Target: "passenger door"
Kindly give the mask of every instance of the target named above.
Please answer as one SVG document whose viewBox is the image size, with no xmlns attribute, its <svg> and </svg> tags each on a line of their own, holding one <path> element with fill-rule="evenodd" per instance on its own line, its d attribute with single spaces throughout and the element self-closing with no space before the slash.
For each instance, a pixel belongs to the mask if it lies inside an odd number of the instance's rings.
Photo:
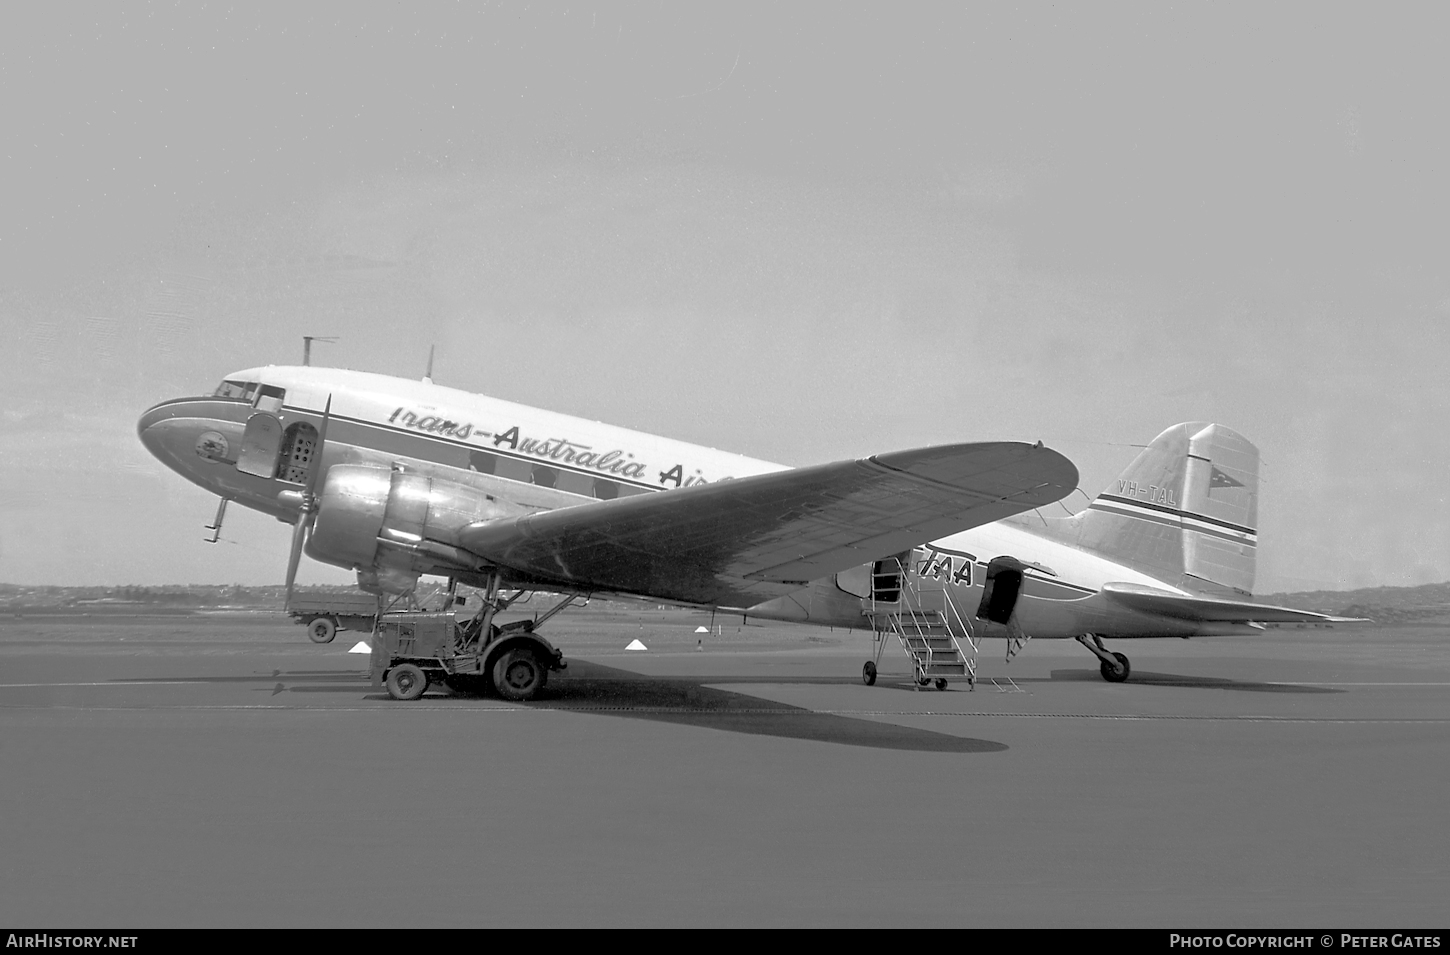
<svg viewBox="0 0 1450 955">
<path fill-rule="evenodd" d="M 281 410 L 286 390 L 275 386 L 261 385 L 254 404 L 255 412 L 247 419 L 236 467 L 240 472 L 270 479 L 276 475 L 283 437 L 283 430 L 278 414 Z"/>
</svg>

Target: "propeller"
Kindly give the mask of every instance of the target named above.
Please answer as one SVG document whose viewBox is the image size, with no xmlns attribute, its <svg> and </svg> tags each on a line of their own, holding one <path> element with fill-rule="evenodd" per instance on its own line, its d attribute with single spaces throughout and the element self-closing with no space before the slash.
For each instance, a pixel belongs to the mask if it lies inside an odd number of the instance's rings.
<svg viewBox="0 0 1450 955">
<path fill-rule="evenodd" d="M 297 573 L 305 540 L 315 521 L 319 502 L 316 491 L 323 471 L 323 451 L 330 418 L 331 397 L 329 393 L 322 418 L 307 484 L 303 492 L 299 515 L 293 532 L 286 579 L 286 595 L 284 607 L 290 607 Z"/>
</svg>

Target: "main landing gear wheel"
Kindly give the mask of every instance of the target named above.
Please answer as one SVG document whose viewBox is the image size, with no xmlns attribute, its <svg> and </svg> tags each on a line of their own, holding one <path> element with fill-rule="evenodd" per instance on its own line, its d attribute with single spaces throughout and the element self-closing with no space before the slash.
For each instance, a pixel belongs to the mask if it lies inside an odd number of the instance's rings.
<svg viewBox="0 0 1450 955">
<path fill-rule="evenodd" d="M 513 701 L 525 701 L 531 699 L 544 687 L 547 677 L 547 672 L 534 653 L 527 649 L 517 648 L 503 653 L 492 668 L 494 686 L 501 697 Z"/>
<path fill-rule="evenodd" d="M 877 677 L 877 669 L 876 664 L 872 661 L 867 661 L 864 665 L 862 671 L 862 680 L 865 685 L 870 686 L 875 684 Z"/>
<path fill-rule="evenodd" d="M 425 672 L 414 664 L 398 664 L 390 670 L 385 681 L 386 690 L 393 699 L 401 701 L 411 701 L 420 698 L 428 687 L 428 678 Z"/>
<path fill-rule="evenodd" d="M 943 691 L 947 689 L 948 681 L 944 678 L 937 678 L 934 685 L 938 691 Z"/>
<path fill-rule="evenodd" d="M 1100 663 L 1100 672 L 1103 678 L 1109 682 L 1121 683 L 1127 681 L 1131 671 L 1129 660 L 1125 654 L 1115 652 L 1111 655 L 1117 660 L 1121 667 L 1121 671 L 1109 666 L 1105 660 Z"/>
<path fill-rule="evenodd" d="M 317 644 L 323 644 L 330 643 L 335 637 L 337 630 L 337 625 L 333 620 L 327 617 L 316 617 L 307 626 L 307 633 L 310 640 Z"/>
</svg>

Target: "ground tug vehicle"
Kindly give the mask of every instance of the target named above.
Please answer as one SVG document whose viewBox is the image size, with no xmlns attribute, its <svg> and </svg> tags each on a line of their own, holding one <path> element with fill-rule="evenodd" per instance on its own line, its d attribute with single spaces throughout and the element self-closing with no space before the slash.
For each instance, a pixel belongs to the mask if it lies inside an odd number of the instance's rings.
<svg viewBox="0 0 1450 955">
<path fill-rule="evenodd" d="M 576 601 L 573 596 L 565 597 L 543 614 L 495 626 L 494 616 L 526 595 L 522 590 L 507 598 L 488 592 L 475 616 L 460 621 L 452 608 L 456 605 L 455 588 L 450 583 L 441 612 L 415 611 L 378 613 L 371 646 L 370 675 L 373 686 L 385 688 L 391 699 L 406 701 L 419 699 L 433 683 L 464 691 L 492 691 L 512 702 L 532 699 L 545 687 L 549 672 L 567 668 L 561 652 L 536 632 L 544 622 Z"/>
</svg>

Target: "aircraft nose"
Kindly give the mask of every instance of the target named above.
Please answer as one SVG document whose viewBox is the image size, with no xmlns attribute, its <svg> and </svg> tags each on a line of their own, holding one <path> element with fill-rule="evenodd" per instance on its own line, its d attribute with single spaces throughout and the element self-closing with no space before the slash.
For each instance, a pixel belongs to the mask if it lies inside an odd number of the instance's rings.
<svg viewBox="0 0 1450 955">
<path fill-rule="evenodd" d="M 161 457 L 161 450 L 164 443 L 161 424 L 171 416 L 166 412 L 163 405 L 158 405 L 147 410 L 139 419 L 137 425 L 138 438 L 153 456 Z"/>
</svg>

